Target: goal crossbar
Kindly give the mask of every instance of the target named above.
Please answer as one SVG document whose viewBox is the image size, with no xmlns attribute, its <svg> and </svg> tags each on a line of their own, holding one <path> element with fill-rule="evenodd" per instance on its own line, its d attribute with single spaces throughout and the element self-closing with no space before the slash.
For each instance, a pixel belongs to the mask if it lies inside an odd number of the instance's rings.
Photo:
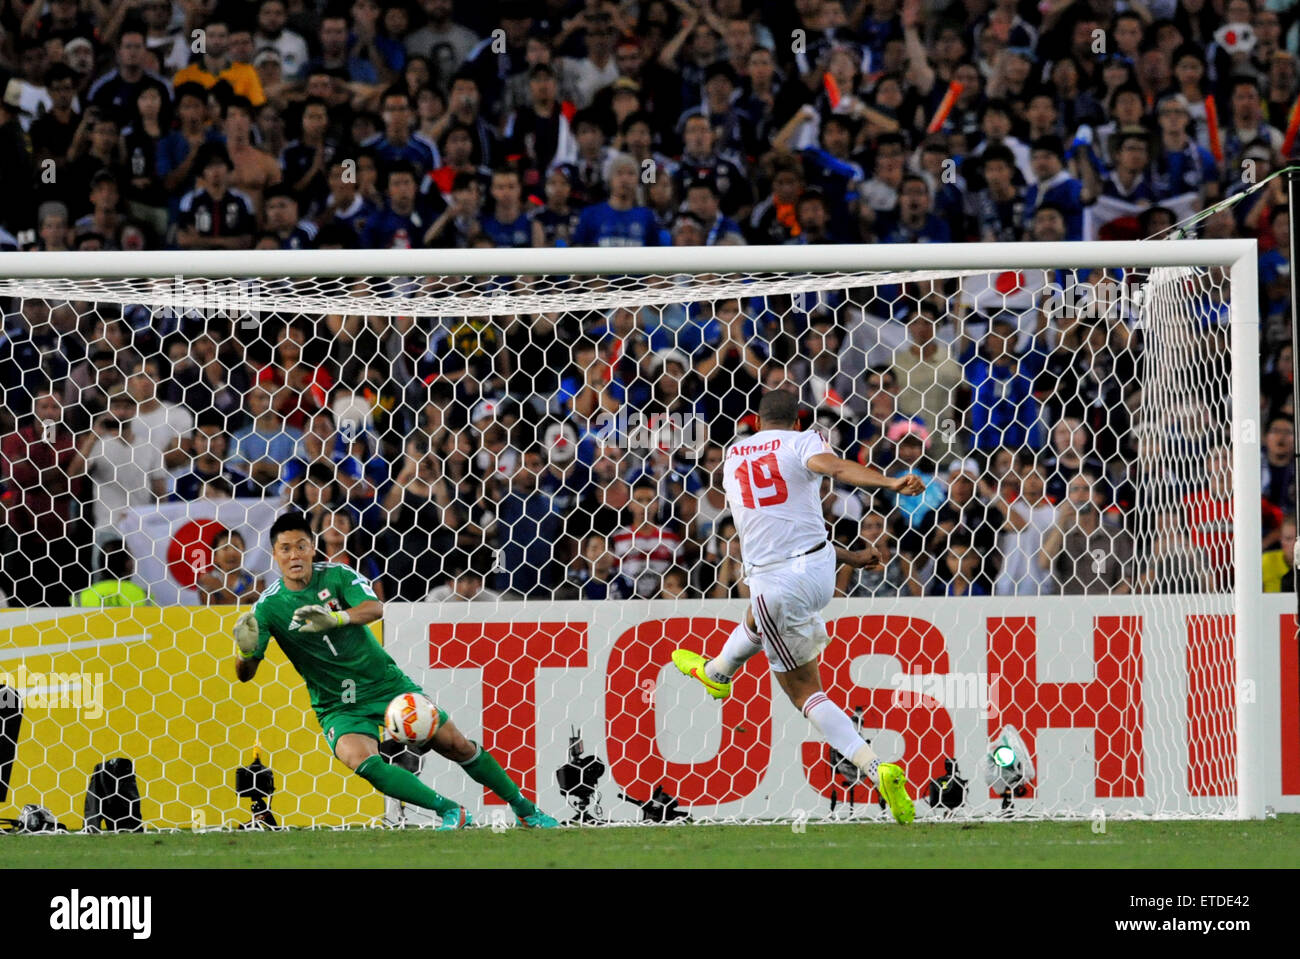
<svg viewBox="0 0 1300 959">
<path fill-rule="evenodd" d="M 737 246 L 646 248 L 602 248 L 395 250 L 158 251 L 144 254 L 116 251 L 0 253 L 0 279 L 48 278 L 87 279 L 171 277 L 177 275 L 196 278 L 254 277 L 336 277 L 366 275 L 598 275 L 796 272 L 811 273 L 895 271 L 984 271 L 1018 269 L 1055 269 L 1073 263 L 1086 268 L 1119 268 L 1175 266 L 1228 266 L 1256 255 L 1255 240 L 1215 240 L 1137 241 L 892 245 L 849 244 L 757 247 Z"/>
</svg>

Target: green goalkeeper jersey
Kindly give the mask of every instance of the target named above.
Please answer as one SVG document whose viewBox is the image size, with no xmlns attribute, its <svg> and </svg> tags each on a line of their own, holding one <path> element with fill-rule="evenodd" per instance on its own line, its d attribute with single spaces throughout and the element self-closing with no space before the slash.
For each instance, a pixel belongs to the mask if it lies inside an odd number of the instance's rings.
<svg viewBox="0 0 1300 959">
<path fill-rule="evenodd" d="M 394 686 L 411 683 L 366 625 L 339 626 L 322 633 L 304 633 L 292 627 L 294 612 L 301 607 L 317 605 L 334 610 L 348 609 L 377 598 L 369 581 L 354 569 L 337 563 L 314 563 L 308 588 L 292 591 L 281 581 L 271 586 L 253 606 L 259 630 L 258 646 L 252 657 L 261 660 L 272 636 L 280 645 L 291 663 L 307 684 L 313 709 L 318 713 L 382 696 Z"/>
</svg>

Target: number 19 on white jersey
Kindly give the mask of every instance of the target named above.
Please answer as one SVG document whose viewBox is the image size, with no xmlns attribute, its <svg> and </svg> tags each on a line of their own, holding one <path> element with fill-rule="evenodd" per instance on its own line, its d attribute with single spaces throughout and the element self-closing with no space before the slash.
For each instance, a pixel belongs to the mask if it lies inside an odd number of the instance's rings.
<svg viewBox="0 0 1300 959">
<path fill-rule="evenodd" d="M 723 469 L 726 499 L 740 536 L 742 557 L 749 566 L 761 566 L 784 560 L 816 547 L 828 538 L 821 505 L 822 476 L 811 471 L 806 464 L 812 456 L 831 451 L 824 438 L 815 431 L 764 430 L 732 444 L 726 451 Z"/>
</svg>

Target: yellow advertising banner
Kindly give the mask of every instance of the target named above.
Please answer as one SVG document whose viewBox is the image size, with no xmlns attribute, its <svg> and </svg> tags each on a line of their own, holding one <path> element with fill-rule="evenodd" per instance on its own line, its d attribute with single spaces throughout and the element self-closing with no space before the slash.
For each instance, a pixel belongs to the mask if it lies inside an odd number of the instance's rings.
<svg viewBox="0 0 1300 959">
<path fill-rule="evenodd" d="M 41 804 L 70 829 L 81 827 L 87 786 L 96 763 L 121 755 L 133 760 L 146 826 L 157 828 L 230 826 L 250 820 L 249 804 L 234 793 L 235 769 L 252 761 L 256 748 L 274 773 L 276 790 L 270 808 L 282 824 L 298 826 L 369 824 L 383 814 L 383 796 L 332 758 L 310 706 L 305 685 L 274 642 L 255 680 L 243 685 L 234 677 L 234 649 L 230 634 L 237 607 L 169 607 L 0 611 L 0 686 L 0 693 L 13 703 L 15 690 L 21 696 L 22 713 L 6 798 L 0 804 L 0 817 L 16 817 L 24 804 Z M 0 750 L 0 776 L 7 757 Z"/>
</svg>

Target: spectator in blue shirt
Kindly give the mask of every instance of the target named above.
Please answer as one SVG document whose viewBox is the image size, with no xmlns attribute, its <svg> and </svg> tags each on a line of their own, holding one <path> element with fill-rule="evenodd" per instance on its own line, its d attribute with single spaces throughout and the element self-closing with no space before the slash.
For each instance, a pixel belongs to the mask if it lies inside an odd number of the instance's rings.
<svg viewBox="0 0 1300 959">
<path fill-rule="evenodd" d="M 527 41 L 534 32 L 532 6 L 523 0 L 506 0 L 497 7 L 495 22 L 500 24 L 499 30 L 494 31 L 469 52 L 462 70 L 474 80 L 482 95 L 484 108 L 497 112 L 508 78 L 527 71 L 530 65 L 527 58 Z"/>
<path fill-rule="evenodd" d="M 704 72 L 703 98 L 699 104 L 685 110 L 678 121 L 677 131 L 680 135 L 689 119 L 695 116 L 704 116 L 714 131 L 714 146 L 719 153 L 748 153 L 755 121 L 740 104 L 736 94 L 737 76 L 731 66 L 723 60 L 708 66 Z"/>
<path fill-rule="evenodd" d="M 1063 142 L 1056 135 L 1047 135 L 1034 140 L 1031 146 L 1031 166 L 1034 177 L 1025 194 L 1025 227 L 1031 229 L 1036 210 L 1045 205 L 1053 205 L 1059 210 L 1065 221 L 1065 239 L 1077 241 L 1082 239 L 1083 222 L 1082 183 L 1065 169 Z"/>
<path fill-rule="evenodd" d="M 277 412 L 271 391 L 262 385 L 256 385 L 247 394 L 248 413 L 253 422 L 234 435 L 231 452 L 234 461 L 243 465 L 250 477 L 269 493 L 279 484 L 282 469 L 296 457 L 301 435 L 300 431 L 285 424 L 281 415 Z"/>
<path fill-rule="evenodd" d="M 538 479 L 544 468 L 542 452 L 535 448 L 525 452 L 512 478 L 510 491 L 498 504 L 496 523 L 497 538 L 500 551 L 500 570 L 494 574 L 494 588 L 528 597 L 540 596 L 554 580 L 550 574 L 554 552 L 553 548 L 562 530 L 562 517 L 555 507 L 553 498 L 539 488 Z"/>
<path fill-rule="evenodd" d="M 967 183 L 959 169 L 954 169 L 947 138 L 938 133 L 925 141 L 920 150 L 920 172 L 928 178 L 934 191 L 932 212 L 949 226 L 950 235 L 963 235 L 966 228 L 965 210 Z M 857 212 L 861 215 L 862 204 L 858 202 L 858 195 L 865 185 L 861 183 L 855 187 L 853 195 Z M 877 187 L 884 185 L 878 178 Z"/>
<path fill-rule="evenodd" d="M 1034 210 L 1029 220 L 1027 239 L 1032 242 L 1058 242 L 1067 239 L 1066 215 L 1060 207 L 1052 203 L 1044 203 Z M 1057 282 L 1063 289 L 1071 280 L 1066 276 L 1066 284 L 1060 283 L 1054 276 L 1050 282 Z"/>
<path fill-rule="evenodd" d="M 354 236 L 350 246 L 357 245 L 379 210 L 360 193 L 356 177 L 350 174 L 350 165 L 347 158 L 338 157 L 329 165 L 328 182 L 329 191 L 324 201 L 323 210 L 319 218 L 322 227 L 333 224 L 351 231 Z"/>
<path fill-rule="evenodd" d="M 313 215 L 320 211 L 330 190 L 327 175 L 339 145 L 327 135 L 329 123 L 328 104 L 320 97 L 308 97 L 303 105 L 300 123 L 300 138 L 289 143 L 281 153 L 280 162 L 284 180 L 298 195 L 303 213 Z"/>
<path fill-rule="evenodd" d="M 491 212 L 480 216 L 482 233 L 490 239 L 494 247 L 515 248 L 524 248 L 532 245 L 532 224 L 522 208 L 522 188 L 519 173 L 510 167 L 493 171 L 490 190 L 493 203 Z"/>
<path fill-rule="evenodd" d="M 973 395 L 968 410 L 968 425 L 973 435 L 973 448 L 987 454 L 1003 446 L 1014 449 L 1038 443 L 1039 405 L 1033 393 L 1035 373 L 1014 351 L 1016 324 L 1012 317 L 1004 313 L 993 318 L 988 332 L 977 350 L 965 362 L 965 377 Z"/>
<path fill-rule="evenodd" d="M 136 105 L 140 90 L 147 86 L 158 89 L 165 102 L 170 102 L 172 92 L 166 79 L 146 69 L 148 52 L 143 31 L 138 25 L 127 25 L 118 38 L 117 68 L 101 76 L 91 87 L 85 100 L 104 114 L 117 120 L 119 127 L 129 125 L 136 117 Z"/>
<path fill-rule="evenodd" d="M 849 238 L 845 235 L 836 231 L 827 200 L 821 190 L 815 186 L 804 190 L 796 203 L 796 218 L 800 231 L 798 236 L 788 242 L 796 245 L 846 242 Z"/>
<path fill-rule="evenodd" d="M 1153 182 L 1156 198 L 1160 200 L 1189 193 L 1195 193 L 1203 206 L 1217 200 L 1220 192 L 1218 165 L 1210 152 L 1190 137 L 1188 131 L 1190 118 L 1188 101 L 1181 93 L 1162 99 L 1157 109 L 1160 131 L 1160 141 L 1153 163 Z"/>
<path fill-rule="evenodd" d="M 347 78 L 352 82 L 374 85 L 383 81 L 373 61 L 379 58 L 378 52 L 371 46 L 354 40 L 349 34 L 349 21 L 347 16 L 341 13 L 328 13 L 321 18 L 318 36 L 319 40 L 320 55 L 314 58 L 309 65 L 308 74 L 344 69 L 347 73 Z"/>
<path fill-rule="evenodd" d="M 400 4 L 385 4 L 382 9 L 378 0 L 353 0 L 350 11 L 353 20 L 348 42 L 355 56 L 368 58 L 374 65 L 382 80 L 389 79 L 403 69 L 406 59 L 405 48 L 400 39 L 386 35 L 389 9 Z"/>
<path fill-rule="evenodd" d="M 189 464 L 173 472 L 170 497 L 171 501 L 192 501 L 203 497 L 205 484 L 215 479 L 224 478 L 229 482 L 233 498 L 254 497 L 261 495 L 261 488 L 243 472 L 235 468 L 228 458 L 230 443 L 228 435 L 224 432 L 220 415 L 210 411 L 200 417 L 190 434 L 188 447 Z"/>
<path fill-rule="evenodd" d="M 989 591 L 979 575 L 980 566 L 984 559 L 972 544 L 964 539 L 954 538 L 947 549 L 934 565 L 933 576 L 926 588 L 926 595 L 942 597 L 975 596 L 989 596 Z"/>
<path fill-rule="evenodd" d="M 426 217 L 416 209 L 418 179 L 414 168 L 408 161 L 397 161 L 389 170 L 386 190 L 389 201 L 384 209 L 373 217 L 363 237 L 363 247 L 379 249 L 400 248 L 421 248 L 425 246 L 425 234 L 430 225 Z"/>
<path fill-rule="evenodd" d="M 992 144 L 981 155 L 984 188 L 970 191 L 967 196 L 968 232 L 970 238 L 990 242 L 1013 242 L 1022 238 L 1025 203 L 1025 189 L 1016 183 L 1016 162 L 1011 150 L 1000 144 Z"/>
<path fill-rule="evenodd" d="M 862 167 L 850 159 L 850 152 L 853 146 L 855 131 L 852 119 L 840 114 L 832 114 L 822 122 L 819 134 L 821 146 L 805 148 L 802 152 L 806 182 L 821 189 L 831 212 L 833 227 L 836 232 L 842 232 L 855 226 L 852 208 L 857 201 L 857 190 L 866 178 Z"/>
<path fill-rule="evenodd" d="M 716 186 L 710 178 L 698 178 L 689 185 L 684 199 L 686 211 L 698 218 L 705 232 L 704 245 L 712 246 L 721 243 L 745 243 L 743 233 L 738 223 L 722 214 L 720 208 L 720 197 Z"/>
<path fill-rule="evenodd" d="M 572 243 L 577 246 L 636 247 L 665 245 L 660 236 L 660 229 L 653 212 L 648 208 L 637 204 L 638 169 L 634 160 L 626 156 L 621 156 L 612 161 L 610 177 L 610 199 L 606 202 L 589 207 L 582 212 Z"/>
<path fill-rule="evenodd" d="M 264 194 L 266 229 L 276 237 L 280 248 L 297 250 L 314 248 L 316 244 L 317 228 L 313 221 L 299 218 L 299 201 L 290 188 L 282 183 L 267 188 Z"/>
<path fill-rule="evenodd" d="M 906 175 L 900 186 L 897 210 L 893 214 L 881 216 L 877 223 L 877 234 L 881 243 L 941 243 L 952 241 L 948 225 L 931 211 L 931 193 L 926 180 L 918 175 Z"/>
<path fill-rule="evenodd" d="M 610 599 L 626 599 L 635 596 L 635 585 L 628 577 L 618 571 L 604 535 L 600 533 L 593 533 L 584 540 L 581 551 L 570 566 L 568 579 L 579 591 L 580 599 L 594 601 Z"/>
<path fill-rule="evenodd" d="M 377 155 L 383 168 L 401 159 L 409 162 L 417 169 L 417 183 L 428 173 L 438 168 L 441 164 L 437 146 L 412 129 L 415 117 L 413 101 L 409 94 L 397 86 L 385 92 L 381 104 L 384 131 L 380 136 L 366 143 Z"/>
<path fill-rule="evenodd" d="M 201 145 L 210 140 L 224 141 L 224 136 L 211 126 L 207 92 L 199 83 L 184 83 L 177 87 L 175 95 L 175 111 L 179 126 L 159 139 L 155 160 L 155 171 L 169 197 L 169 207 L 173 221 L 178 215 L 180 198 L 192 189 L 196 178 L 202 171 L 193 166 Z"/>
<path fill-rule="evenodd" d="M 1269 227 L 1274 239 L 1274 246 L 1259 255 L 1259 286 L 1266 317 L 1280 319 L 1289 314 L 1290 300 L 1290 280 L 1291 268 L 1289 248 L 1289 211 L 1286 204 L 1275 204 L 1269 212 Z"/>
<path fill-rule="evenodd" d="M 1143 130 L 1127 130 L 1116 133 L 1111 139 L 1112 172 L 1102 178 L 1090 162 L 1082 162 L 1083 182 L 1082 202 L 1086 205 L 1092 204 L 1101 196 L 1138 204 L 1155 202 L 1156 194 L 1147 172 L 1150 154 L 1149 136 Z"/>
<path fill-rule="evenodd" d="M 712 180 L 719 192 L 721 207 L 728 215 L 742 222 L 748 219 L 753 211 L 754 193 L 752 178 L 745 169 L 740 158 L 722 151 L 717 147 L 714 129 L 708 117 L 702 114 L 691 114 L 684 119 L 681 130 L 682 146 L 680 162 L 673 173 L 679 195 L 683 195 L 696 179 L 705 178 Z"/>
</svg>

